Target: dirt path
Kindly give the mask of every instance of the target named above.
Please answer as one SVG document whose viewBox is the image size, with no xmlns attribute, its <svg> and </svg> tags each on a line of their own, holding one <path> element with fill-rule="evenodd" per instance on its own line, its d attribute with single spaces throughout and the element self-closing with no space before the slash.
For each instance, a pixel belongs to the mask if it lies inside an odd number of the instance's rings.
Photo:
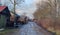
<svg viewBox="0 0 60 35">
<path fill-rule="evenodd" d="M 53 35 L 51 33 L 46 31 L 40 27 L 35 23 L 33 22 L 29 22 L 29 23 L 25 25 L 20 29 L 13 34 L 11 35 Z"/>
</svg>

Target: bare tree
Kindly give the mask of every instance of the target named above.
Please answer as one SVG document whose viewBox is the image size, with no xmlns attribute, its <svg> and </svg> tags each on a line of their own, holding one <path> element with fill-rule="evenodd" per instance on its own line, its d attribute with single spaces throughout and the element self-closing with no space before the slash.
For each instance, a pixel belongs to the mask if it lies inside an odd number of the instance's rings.
<svg viewBox="0 0 60 35">
<path fill-rule="evenodd" d="M 21 2 L 18 2 L 19 0 L 17 2 L 17 0 L 13 0 L 15 1 L 13 3 L 12 0 L 9 1 L 13 4 L 14 8 L 13 7 L 14 11 L 14 14 L 16 14 L 15 9 L 16 11 L 16 5 L 19 6 L 21 6 L 18 4 L 20 4 L 25 1 L 23 0 L 21 0 L 19 1 Z M 16 15 L 15 18 L 14 19 L 16 19 Z M 15 21 L 16 21 L 17 20 L 15 20 Z M 16 22 L 16 24 L 17 24 L 17 23 Z"/>
<path fill-rule="evenodd" d="M 13 10 L 14 8 L 14 12 L 15 14 L 16 6 L 16 5 L 20 7 L 19 3 L 20 5 L 23 1 L 24 3 L 24 0 L 20 0 L 16 1 L 18 0 L 13 0 L 15 2 L 12 2 L 12 0 L 9 0 L 14 6 Z M 18 3 L 18 1 L 19 1 L 19 2 Z"/>
</svg>

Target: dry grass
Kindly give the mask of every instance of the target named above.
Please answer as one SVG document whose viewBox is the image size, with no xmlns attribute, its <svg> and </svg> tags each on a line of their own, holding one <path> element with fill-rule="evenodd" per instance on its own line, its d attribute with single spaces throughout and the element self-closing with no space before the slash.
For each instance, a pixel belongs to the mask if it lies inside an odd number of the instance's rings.
<svg viewBox="0 0 60 35">
<path fill-rule="evenodd" d="M 53 30 L 53 28 L 47 30 L 50 30 L 48 31 L 56 32 L 56 35 L 60 35 L 60 30 L 55 29 L 57 30 Z"/>
<path fill-rule="evenodd" d="M 58 35 L 60 35 L 60 30 L 57 30 L 56 33 Z"/>
</svg>

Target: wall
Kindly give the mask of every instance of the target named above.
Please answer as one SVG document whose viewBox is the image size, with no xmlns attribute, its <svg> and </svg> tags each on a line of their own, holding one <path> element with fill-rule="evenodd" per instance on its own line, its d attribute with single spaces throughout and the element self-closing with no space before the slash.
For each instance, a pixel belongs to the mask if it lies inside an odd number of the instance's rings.
<svg viewBox="0 0 60 35">
<path fill-rule="evenodd" d="M 6 21 L 6 17 L 3 15 L 1 15 L 0 18 L 0 28 L 3 27 L 5 27 Z"/>
</svg>

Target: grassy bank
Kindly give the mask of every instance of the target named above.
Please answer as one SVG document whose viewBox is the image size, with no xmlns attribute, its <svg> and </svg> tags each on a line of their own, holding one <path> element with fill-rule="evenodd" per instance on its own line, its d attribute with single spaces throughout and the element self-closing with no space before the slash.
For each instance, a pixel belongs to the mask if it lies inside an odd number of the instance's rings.
<svg viewBox="0 0 60 35">
<path fill-rule="evenodd" d="M 5 35 L 10 34 L 16 31 L 18 29 L 6 29 L 2 31 L 0 31 L 0 35 Z"/>
<path fill-rule="evenodd" d="M 60 30 L 55 29 L 57 30 L 53 30 L 52 28 L 50 29 L 51 28 L 47 29 L 52 32 L 56 32 L 56 35 L 60 35 Z"/>
<path fill-rule="evenodd" d="M 60 35 L 60 30 L 57 30 L 56 33 L 58 35 Z"/>
</svg>

